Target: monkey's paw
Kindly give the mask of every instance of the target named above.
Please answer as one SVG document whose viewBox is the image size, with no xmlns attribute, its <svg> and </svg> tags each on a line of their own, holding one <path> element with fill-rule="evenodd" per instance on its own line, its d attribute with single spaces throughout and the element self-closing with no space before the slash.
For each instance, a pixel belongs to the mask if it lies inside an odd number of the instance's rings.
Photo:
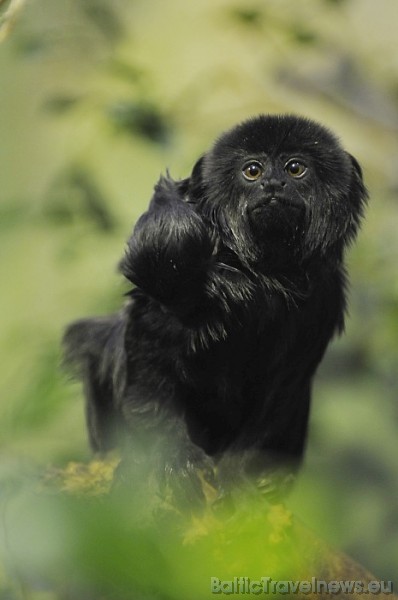
<svg viewBox="0 0 398 600">
<path fill-rule="evenodd" d="M 182 509 L 186 508 L 190 510 L 200 510 L 210 503 L 216 498 L 218 493 L 216 480 L 214 470 L 214 461 L 203 450 L 196 446 L 190 444 L 189 448 L 180 448 L 178 452 L 168 457 L 164 463 L 163 482 L 163 487 L 166 491 L 166 494 L 171 495 L 172 501 L 178 504 Z"/>
</svg>

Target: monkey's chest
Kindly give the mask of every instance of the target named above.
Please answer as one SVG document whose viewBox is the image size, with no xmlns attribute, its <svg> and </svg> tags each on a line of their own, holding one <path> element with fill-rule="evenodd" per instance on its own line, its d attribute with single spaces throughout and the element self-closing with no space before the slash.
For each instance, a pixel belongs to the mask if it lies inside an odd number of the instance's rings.
<svg viewBox="0 0 398 600">
<path fill-rule="evenodd" d="M 185 381 L 181 397 L 185 416 L 192 438 L 211 454 L 221 451 L 226 448 L 237 439 L 245 428 L 252 430 L 265 427 L 282 408 L 294 403 L 299 393 L 309 382 L 317 365 L 320 355 L 311 336 L 301 328 L 297 320 L 292 323 L 288 320 L 271 323 L 262 331 L 246 331 L 186 361 L 186 371 L 188 375 Z"/>
</svg>

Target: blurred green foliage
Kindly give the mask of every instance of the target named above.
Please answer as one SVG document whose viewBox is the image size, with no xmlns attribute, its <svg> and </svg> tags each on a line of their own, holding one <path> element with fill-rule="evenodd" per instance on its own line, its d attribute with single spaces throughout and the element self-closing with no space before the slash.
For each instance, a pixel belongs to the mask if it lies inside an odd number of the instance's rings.
<svg viewBox="0 0 398 600">
<path fill-rule="evenodd" d="M 196 159 L 222 130 L 250 115 L 262 112 L 293 112 L 307 115 L 331 127 L 362 164 L 371 196 L 368 214 L 358 242 L 350 252 L 351 302 L 346 335 L 331 346 L 315 385 L 311 429 L 306 464 L 289 504 L 324 536 L 341 546 L 386 580 L 398 576 L 398 464 L 397 441 L 398 415 L 398 174 L 398 57 L 396 35 L 398 8 L 396 0 L 306 0 L 298 4 L 287 0 L 223 0 L 188 3 L 181 0 L 70 0 L 66 3 L 48 0 L 27 3 L 0 49 L 0 276 L 1 284 L 0 373 L 0 469 L 5 488 L 18 471 L 87 457 L 80 387 L 68 383 L 60 368 L 59 340 L 66 322 L 86 314 L 100 314 L 119 308 L 126 288 L 114 271 L 131 227 L 146 206 L 159 173 L 169 168 L 175 178 L 186 176 Z M 10 4 L 0 5 L 0 17 Z"/>
<path fill-rule="evenodd" d="M 41 492 L 40 496 L 26 486 L 12 492 L 12 501 L 6 507 L 4 521 L 7 526 L 7 541 L 0 540 L 0 555 L 9 574 L 23 586 L 25 596 L 33 600 L 41 600 L 44 591 L 47 599 L 90 600 L 101 598 L 116 600 L 172 598 L 184 600 L 188 598 L 203 599 L 212 597 L 210 591 L 210 577 L 217 575 L 221 579 L 231 580 L 242 572 L 247 577 L 255 578 L 264 573 L 276 580 L 305 577 L 309 563 L 304 563 L 295 542 L 302 542 L 298 536 L 288 539 L 293 526 L 291 513 L 280 506 L 269 507 L 264 499 L 262 511 L 252 500 L 246 502 L 246 510 L 240 513 L 240 519 L 227 519 L 220 514 L 217 520 L 210 514 L 194 519 L 165 510 L 164 515 L 151 522 L 143 522 L 136 516 L 134 495 L 121 493 L 95 496 L 86 494 L 82 496 Z M 315 565 L 322 559 L 309 551 L 308 561 Z M 0 587 L 0 599 L 10 598 L 5 589 Z M 67 480 L 73 480 L 73 470 L 68 470 Z"/>
<path fill-rule="evenodd" d="M 182 512 L 162 498 L 154 500 L 152 490 L 136 484 L 125 486 L 111 484 L 120 460 L 115 456 L 106 461 L 96 460 L 89 463 L 69 463 L 65 469 L 53 469 L 40 481 L 25 478 L 24 485 L 9 485 L 8 493 L 3 494 L 3 524 L 6 537 L 0 540 L 0 556 L 13 585 L 0 589 L 0 598 L 28 598 L 32 600 L 89 600 L 184 599 L 204 600 L 214 597 L 210 584 L 212 577 L 228 583 L 240 579 L 259 581 L 262 577 L 269 582 L 306 581 L 356 580 L 365 583 L 375 578 L 369 572 L 326 544 L 298 521 L 283 504 L 269 504 L 265 497 L 252 489 L 234 490 L 235 511 L 231 511 L 230 503 L 217 501 L 211 508 L 193 515 L 189 509 Z M 147 505 L 154 505 L 156 516 L 148 514 Z M 15 582 L 19 583 L 21 595 Z"/>
</svg>

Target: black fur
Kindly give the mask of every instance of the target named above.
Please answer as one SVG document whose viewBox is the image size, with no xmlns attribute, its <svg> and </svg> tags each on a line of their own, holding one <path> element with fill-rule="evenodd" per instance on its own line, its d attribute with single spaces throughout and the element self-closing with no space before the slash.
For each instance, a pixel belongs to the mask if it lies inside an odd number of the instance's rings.
<svg viewBox="0 0 398 600">
<path fill-rule="evenodd" d="M 78 321 L 68 328 L 65 338 L 67 360 L 77 367 L 85 386 L 90 444 L 95 451 L 106 451 L 125 438 L 138 454 L 143 448 L 167 475 L 183 476 L 197 488 L 197 471 L 208 473 L 215 468 L 224 488 L 238 472 L 253 473 L 259 480 L 274 462 L 298 463 L 302 456 L 306 438 L 312 377 L 333 334 L 341 332 L 344 324 L 346 275 L 343 262 L 344 250 L 356 235 L 366 199 L 360 167 L 328 130 L 309 120 L 292 116 L 262 116 L 246 121 L 220 137 L 211 150 L 198 161 L 190 177 L 179 182 L 162 176 L 157 184 L 148 210 L 138 221 L 120 265 L 122 274 L 135 285 L 127 304 L 116 316 Z M 260 175 L 251 181 L 242 174 L 246 164 L 255 161 L 248 173 Z"/>
</svg>

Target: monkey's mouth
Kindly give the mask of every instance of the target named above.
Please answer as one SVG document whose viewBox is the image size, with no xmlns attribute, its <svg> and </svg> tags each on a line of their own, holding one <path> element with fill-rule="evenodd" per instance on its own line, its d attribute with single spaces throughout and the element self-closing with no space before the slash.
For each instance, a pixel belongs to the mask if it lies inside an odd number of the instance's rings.
<svg viewBox="0 0 398 600">
<path fill-rule="evenodd" d="M 289 198 L 282 196 L 278 196 L 274 195 L 272 196 L 268 196 L 263 198 L 259 201 L 249 207 L 249 212 L 256 212 L 264 210 L 271 208 L 284 209 L 294 209 L 300 211 L 304 209 L 303 203 L 301 200 L 293 198 Z"/>
</svg>

